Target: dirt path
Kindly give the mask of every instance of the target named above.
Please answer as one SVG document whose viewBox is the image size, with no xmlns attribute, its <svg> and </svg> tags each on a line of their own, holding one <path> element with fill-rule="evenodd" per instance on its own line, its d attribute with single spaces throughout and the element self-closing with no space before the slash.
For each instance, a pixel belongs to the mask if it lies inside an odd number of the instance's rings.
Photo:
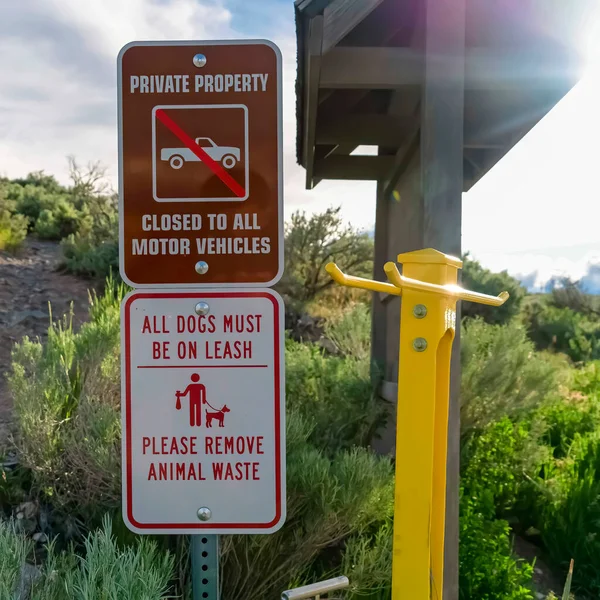
<svg viewBox="0 0 600 600">
<path fill-rule="evenodd" d="M 49 322 L 48 302 L 50 302 L 54 320 L 59 319 L 69 311 L 73 302 L 74 325 L 78 326 L 87 318 L 88 306 L 88 290 L 93 283 L 75 277 L 57 272 L 61 257 L 60 247 L 57 243 L 28 240 L 21 252 L 15 256 L 0 251 L 0 447 L 5 440 L 11 421 L 12 402 L 6 380 L 6 375 L 10 369 L 10 355 L 13 344 L 24 336 L 45 338 Z"/>
</svg>

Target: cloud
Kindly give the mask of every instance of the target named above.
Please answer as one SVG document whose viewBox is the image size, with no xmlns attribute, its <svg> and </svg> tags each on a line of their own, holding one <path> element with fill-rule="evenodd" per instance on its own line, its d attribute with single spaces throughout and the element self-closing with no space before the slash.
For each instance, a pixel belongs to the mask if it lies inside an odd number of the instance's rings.
<svg viewBox="0 0 600 600">
<path fill-rule="evenodd" d="M 116 119 L 116 57 L 120 48 L 130 40 L 159 39 L 212 39 L 236 36 L 230 24 L 232 17 L 223 0 L 85 0 L 23 0 L 4 4 L 0 25 L 0 54 L 5 58 L 0 76 L 0 173 L 13 177 L 25 175 L 28 171 L 43 169 L 65 181 L 67 176 L 66 156 L 73 153 L 83 162 L 98 159 L 109 166 L 111 176 L 116 182 L 117 144 Z"/>
<path fill-rule="evenodd" d="M 296 51 L 293 2 L 285 0 L 262 0 L 256 4 L 242 0 L 71 0 L 22 0 L 5 4 L 0 22 L 0 55 L 7 57 L 0 72 L 0 173 L 12 177 L 23 176 L 29 171 L 43 169 L 65 182 L 67 178 L 66 155 L 75 154 L 80 161 L 101 160 L 108 168 L 115 186 L 117 169 L 116 97 L 116 57 L 120 48 L 131 40 L 269 38 L 279 45 L 283 53 L 284 123 L 284 161 L 286 216 L 294 209 L 323 210 L 331 205 L 343 204 L 344 218 L 370 227 L 374 221 L 375 185 L 367 182 L 323 182 L 313 191 L 305 190 L 305 171 L 295 163 L 295 101 Z"/>
<path fill-rule="evenodd" d="M 473 258 L 481 262 L 483 266 L 493 271 L 505 270 L 520 281 L 530 292 L 543 292 L 555 281 L 565 277 L 575 281 L 579 280 L 587 291 L 591 293 L 600 293 L 600 243 L 594 244 L 584 244 L 570 247 L 544 248 L 533 251 L 502 253 L 472 252 Z"/>
</svg>

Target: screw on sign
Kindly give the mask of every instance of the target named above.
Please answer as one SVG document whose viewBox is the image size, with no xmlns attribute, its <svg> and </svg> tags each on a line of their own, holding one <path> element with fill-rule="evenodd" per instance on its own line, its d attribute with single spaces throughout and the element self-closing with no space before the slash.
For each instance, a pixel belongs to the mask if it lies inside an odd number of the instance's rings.
<svg viewBox="0 0 600 600">
<path fill-rule="evenodd" d="M 281 278 L 283 257 L 281 74 L 281 54 L 271 42 L 242 40 L 225 42 L 136 42 L 124 47 L 119 56 L 119 128 L 120 266 L 123 279 L 134 287 L 160 287 L 271 286 Z"/>
</svg>

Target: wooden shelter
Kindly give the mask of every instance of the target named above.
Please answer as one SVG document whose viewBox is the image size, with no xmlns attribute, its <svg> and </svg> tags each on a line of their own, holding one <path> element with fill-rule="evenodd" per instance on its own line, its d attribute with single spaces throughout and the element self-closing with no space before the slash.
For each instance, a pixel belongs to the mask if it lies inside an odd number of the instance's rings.
<svg viewBox="0 0 600 600">
<path fill-rule="evenodd" d="M 581 74 L 581 60 L 577 53 L 577 39 L 592 8 L 593 0 L 296 0 L 298 59 L 297 88 L 297 160 L 306 170 L 306 187 L 311 189 L 324 179 L 367 180 L 377 181 L 374 278 L 384 280 L 383 264 L 401 253 L 429 247 L 457 256 L 461 254 L 461 196 L 492 168 L 573 86 Z M 449 438 L 445 599 L 458 598 L 458 539 L 459 371 L 457 338 L 454 349 Z M 396 403 L 400 299 L 375 295 L 373 302 L 373 357 L 383 368 L 382 397 Z M 393 424 L 378 445 L 384 453 L 393 450 Z M 360 145 L 378 146 L 378 155 L 363 156 L 350 154 Z"/>
</svg>

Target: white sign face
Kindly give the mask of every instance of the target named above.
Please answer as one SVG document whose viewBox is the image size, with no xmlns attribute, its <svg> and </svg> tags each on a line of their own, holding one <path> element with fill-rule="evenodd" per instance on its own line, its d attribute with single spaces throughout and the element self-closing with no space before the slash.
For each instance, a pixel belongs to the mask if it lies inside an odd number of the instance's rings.
<svg viewBox="0 0 600 600">
<path fill-rule="evenodd" d="M 134 532 L 152 534 L 190 534 L 271 533 L 281 527 L 285 519 L 285 442 L 283 342 L 283 305 L 280 297 L 271 290 L 240 291 L 166 292 L 145 290 L 130 293 L 122 303 L 122 334 L 123 515 L 128 527 Z"/>
</svg>

